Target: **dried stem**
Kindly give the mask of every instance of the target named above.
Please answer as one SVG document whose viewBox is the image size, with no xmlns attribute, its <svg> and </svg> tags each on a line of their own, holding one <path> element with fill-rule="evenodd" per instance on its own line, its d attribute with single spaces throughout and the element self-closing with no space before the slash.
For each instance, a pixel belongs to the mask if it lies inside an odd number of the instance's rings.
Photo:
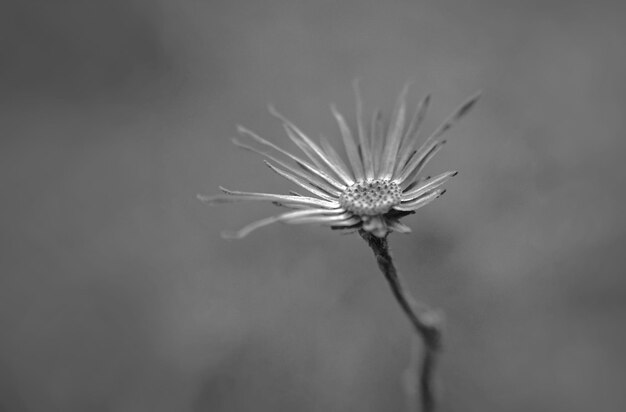
<svg viewBox="0 0 626 412">
<path fill-rule="evenodd" d="M 442 348 L 442 330 L 443 318 L 441 313 L 416 300 L 404 286 L 393 263 L 389 250 L 387 238 L 380 238 L 360 229 L 359 234 L 369 244 L 375 255 L 378 265 L 388 282 L 394 296 L 405 314 L 409 319 L 424 345 L 421 358 L 413 356 L 411 357 L 421 361 L 417 368 L 412 362 L 406 371 L 417 370 L 418 376 L 421 408 L 421 412 L 431 412 L 435 410 L 437 405 L 437 396 L 434 376 L 439 354 Z M 405 381 L 410 382 L 411 378 Z"/>
</svg>

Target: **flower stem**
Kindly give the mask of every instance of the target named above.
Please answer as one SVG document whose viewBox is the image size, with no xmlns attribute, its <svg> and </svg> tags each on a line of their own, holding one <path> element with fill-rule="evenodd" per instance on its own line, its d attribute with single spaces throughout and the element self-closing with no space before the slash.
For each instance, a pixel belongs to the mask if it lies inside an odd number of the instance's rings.
<svg viewBox="0 0 626 412">
<path fill-rule="evenodd" d="M 380 238 L 360 229 L 359 234 L 369 244 L 375 255 L 379 267 L 389 284 L 395 298 L 422 341 L 424 347 L 420 358 L 414 358 L 421 361 L 419 366 L 410 365 L 407 371 L 416 370 L 419 376 L 419 387 L 421 408 L 421 412 L 431 412 L 435 410 L 437 405 L 437 394 L 434 376 L 438 358 L 442 348 L 442 333 L 443 317 L 441 313 L 418 301 L 413 297 L 403 284 L 398 274 L 389 251 L 387 237 Z"/>
</svg>

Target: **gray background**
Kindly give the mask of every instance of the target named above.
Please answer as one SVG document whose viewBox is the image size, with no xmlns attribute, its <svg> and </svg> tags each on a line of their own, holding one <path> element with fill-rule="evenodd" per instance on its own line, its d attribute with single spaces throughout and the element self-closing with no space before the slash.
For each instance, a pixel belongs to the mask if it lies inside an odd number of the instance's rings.
<svg viewBox="0 0 626 412">
<path fill-rule="evenodd" d="M 252 155 L 235 149 L 229 141 L 240 122 L 278 143 L 288 144 L 279 124 L 266 113 L 265 104 L 272 102 L 311 135 L 339 136 L 327 106 L 334 101 L 351 119 L 354 113 L 350 82 L 360 76 L 367 108 L 389 108 L 406 79 L 415 81 L 412 103 L 429 91 L 435 98 L 425 126 L 431 130 L 465 98 L 480 88 L 485 92 L 478 108 L 449 134 L 450 143 L 429 167 L 429 173 L 460 169 L 444 197 L 406 220 L 415 233 L 390 238 L 398 264 L 414 293 L 447 311 L 447 351 L 441 372 L 445 386 L 444 411 L 618 411 L 626 409 L 626 338 L 624 181 L 624 116 L 626 89 L 625 7 L 618 1 L 251 1 L 5 0 L 0 3 L 0 240 L 0 411 L 399 411 L 403 404 L 400 377 L 409 352 L 410 331 L 364 243 L 357 236 L 342 236 L 322 228 L 273 226 L 234 243 L 219 239 L 219 232 L 277 212 L 269 205 L 238 205 L 210 208 L 195 201 L 196 192 L 214 193 L 219 185 L 245 190 L 286 191 L 289 187 Z"/>
</svg>

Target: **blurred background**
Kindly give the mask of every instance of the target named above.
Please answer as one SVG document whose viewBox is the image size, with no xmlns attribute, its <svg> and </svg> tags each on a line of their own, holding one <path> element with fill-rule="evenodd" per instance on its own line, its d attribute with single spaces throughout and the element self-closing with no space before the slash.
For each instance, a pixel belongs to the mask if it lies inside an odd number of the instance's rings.
<svg viewBox="0 0 626 412">
<path fill-rule="evenodd" d="M 404 82 L 414 80 L 412 102 L 431 92 L 434 100 L 424 128 L 431 130 L 469 95 L 483 89 L 481 104 L 448 134 L 449 143 L 428 168 L 429 173 L 460 169 L 444 197 L 406 220 L 415 233 L 390 237 L 397 264 L 415 295 L 447 312 L 447 346 L 440 374 L 445 387 L 442 411 L 626 411 L 626 275 L 626 222 L 623 217 L 626 86 L 625 8 L 619 1 L 320 1 L 96 0 L 34 1 L 5 0 L 0 3 L 0 244 L 0 411 L 360 411 L 403 410 L 401 376 L 408 359 L 411 332 L 363 240 L 311 226 L 272 226 L 234 243 L 220 239 L 219 233 L 278 211 L 268 205 L 238 205 L 210 208 L 195 200 L 196 193 L 216 193 L 218 185 L 244 190 L 287 192 L 291 186 L 273 175 L 256 156 L 236 149 L 230 141 L 239 122 L 284 147 L 289 145 L 279 123 L 265 112 L 270 101 L 312 136 L 339 136 L 328 108 L 332 101 L 352 120 L 354 114 L 351 81 L 360 76 L 366 108 L 389 110 Z"/>
</svg>

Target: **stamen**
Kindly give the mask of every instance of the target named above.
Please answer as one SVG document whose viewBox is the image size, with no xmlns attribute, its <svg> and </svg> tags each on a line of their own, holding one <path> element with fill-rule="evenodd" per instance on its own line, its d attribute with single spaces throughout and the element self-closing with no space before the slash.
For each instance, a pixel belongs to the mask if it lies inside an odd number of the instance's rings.
<svg viewBox="0 0 626 412">
<path fill-rule="evenodd" d="M 401 200 L 401 189 L 394 181 L 380 179 L 369 181 L 360 181 L 350 186 L 344 190 L 339 199 L 341 207 L 359 216 L 373 216 L 383 214 L 387 212 L 394 206 L 400 204 Z"/>
</svg>

